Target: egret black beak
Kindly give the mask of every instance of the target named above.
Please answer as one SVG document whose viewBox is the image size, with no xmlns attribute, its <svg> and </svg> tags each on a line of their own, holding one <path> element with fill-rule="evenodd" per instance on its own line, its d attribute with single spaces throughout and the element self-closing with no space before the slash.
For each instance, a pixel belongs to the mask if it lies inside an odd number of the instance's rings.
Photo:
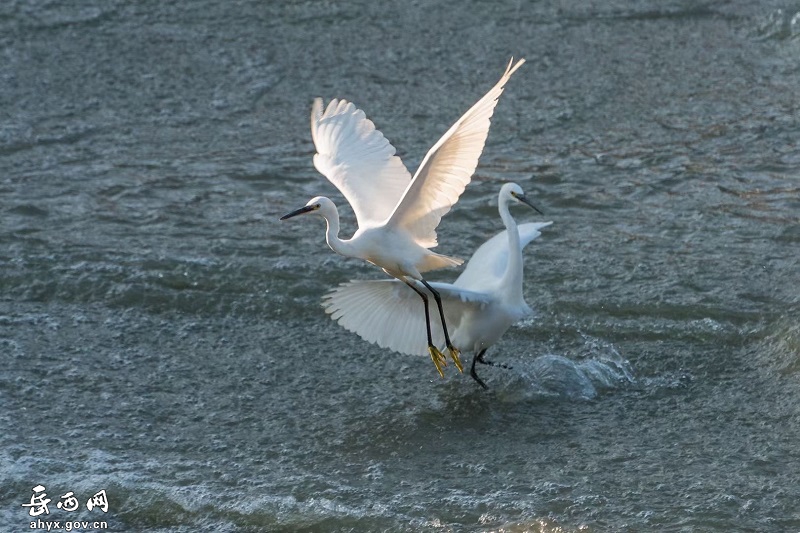
<svg viewBox="0 0 800 533">
<path fill-rule="evenodd" d="M 515 198 L 521 202 L 527 205 L 533 209 L 538 213 L 542 215 L 543 215 L 542 211 L 540 210 L 528 200 L 526 196 L 520 195 L 516 195 Z"/>
<path fill-rule="evenodd" d="M 317 209 L 317 206 L 313 205 L 307 206 L 302 207 L 291 212 L 281 217 L 280 220 L 284 220 L 306 213 L 313 210 Z"/>
</svg>

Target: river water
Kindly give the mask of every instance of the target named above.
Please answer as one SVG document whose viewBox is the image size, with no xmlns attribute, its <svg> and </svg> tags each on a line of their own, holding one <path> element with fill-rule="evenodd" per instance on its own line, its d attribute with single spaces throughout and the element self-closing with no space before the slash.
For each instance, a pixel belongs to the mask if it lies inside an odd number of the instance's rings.
<svg viewBox="0 0 800 533">
<path fill-rule="evenodd" d="M 104 521 L 112 531 L 505 531 L 800 531 L 800 92 L 800 2 L 652 0 L 595 2 L 452 1 L 420 2 L 167 2 L 7 0 L 0 13 L 0 530 L 30 530 L 31 522 Z M 314 96 L 349 98 L 365 110 L 412 170 L 444 131 L 498 79 L 511 55 L 528 59 L 506 86 L 475 178 L 439 228 L 440 252 L 464 257 L 501 228 L 495 200 L 501 182 L 516 180 L 546 215 L 514 209 L 518 221 L 554 221 L 525 252 L 525 296 L 537 316 L 511 328 L 488 355 L 512 369 L 482 368 L 488 392 L 450 368 L 442 381 L 428 358 L 387 353 L 335 325 L 319 306 L 321 294 L 345 280 L 382 277 L 375 267 L 337 256 L 325 246 L 321 219 L 277 220 L 318 193 L 331 196 L 342 208 L 345 237 L 356 228 L 345 201 L 313 168 L 308 116 Z M 108 498 L 107 511 L 84 505 L 102 489 Z M 45 486 L 50 514 L 29 505 Z M 428 278 L 451 282 L 459 272 L 441 270 Z M 67 512 L 67 491 L 78 497 L 79 509 Z"/>
</svg>

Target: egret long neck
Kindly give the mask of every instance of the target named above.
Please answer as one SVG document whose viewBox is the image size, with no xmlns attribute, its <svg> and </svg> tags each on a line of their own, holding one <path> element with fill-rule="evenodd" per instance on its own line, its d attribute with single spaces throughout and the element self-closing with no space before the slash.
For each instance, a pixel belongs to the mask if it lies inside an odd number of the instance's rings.
<svg viewBox="0 0 800 533">
<path fill-rule="evenodd" d="M 344 256 L 354 256 L 348 241 L 343 241 L 338 236 L 340 229 L 340 224 L 338 210 L 334 210 L 324 215 L 326 222 L 326 241 L 330 248 L 337 253 Z"/>
<path fill-rule="evenodd" d="M 522 298 L 523 269 L 519 233 L 516 223 L 509 211 L 508 202 L 500 202 L 499 210 L 501 218 L 507 230 L 509 251 L 507 264 L 502 283 L 503 289 L 508 291 L 509 296 L 515 296 Z"/>
</svg>

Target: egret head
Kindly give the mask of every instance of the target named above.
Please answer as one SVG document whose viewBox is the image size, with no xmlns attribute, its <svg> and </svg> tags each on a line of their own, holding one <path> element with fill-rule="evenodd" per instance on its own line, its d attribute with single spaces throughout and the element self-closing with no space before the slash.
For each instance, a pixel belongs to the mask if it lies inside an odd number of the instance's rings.
<svg viewBox="0 0 800 533">
<path fill-rule="evenodd" d="M 527 199 L 522 188 L 517 183 L 505 183 L 501 189 L 501 197 L 504 197 L 508 201 L 513 199 L 530 207 L 540 214 L 544 214 Z"/>
<path fill-rule="evenodd" d="M 314 213 L 325 216 L 332 211 L 336 211 L 336 207 L 330 199 L 319 195 L 318 197 L 312 198 L 306 205 L 287 214 L 281 217 L 280 220 L 285 220 L 303 214 Z"/>
</svg>

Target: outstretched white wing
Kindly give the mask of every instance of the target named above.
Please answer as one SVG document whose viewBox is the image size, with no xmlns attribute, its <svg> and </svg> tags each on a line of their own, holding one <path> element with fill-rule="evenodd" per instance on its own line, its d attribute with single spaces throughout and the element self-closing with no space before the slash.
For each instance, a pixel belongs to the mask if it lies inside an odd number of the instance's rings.
<svg viewBox="0 0 800 533">
<path fill-rule="evenodd" d="M 344 328 L 361 336 L 364 340 L 407 355 L 428 355 L 423 302 L 419 296 L 403 282 L 396 280 L 356 280 L 342 284 L 324 295 L 322 305 L 325 311 Z M 467 310 L 481 307 L 490 301 L 487 295 L 457 288 L 448 283 L 430 283 L 441 295 L 449 332 L 454 332 L 459 326 Z M 436 346 L 443 347 L 444 337 L 435 303 L 430 296 L 432 340 Z"/>
<path fill-rule="evenodd" d="M 352 207 L 360 227 L 375 225 L 386 220 L 392 213 L 411 180 L 411 175 L 395 153 L 395 149 L 359 108 L 345 100 L 331 100 L 323 114 L 323 102 L 318 97 L 313 103 L 311 117 L 311 133 L 317 152 L 313 159 L 315 168 L 340 190 Z"/>
<path fill-rule="evenodd" d="M 502 277 L 508 264 L 509 252 L 509 246 L 507 230 L 504 230 L 485 242 L 477 249 L 468 262 L 464 270 L 453 284 L 454 286 L 475 291 L 479 291 L 496 284 Z M 529 243 L 541 235 L 539 230 L 552 224 L 552 221 L 542 223 L 526 223 L 518 225 L 518 231 L 520 238 L 520 252 Z"/>
<path fill-rule="evenodd" d="M 437 238 L 435 230 L 441 219 L 458 199 L 471 179 L 485 144 L 490 126 L 490 119 L 505 85 L 515 71 L 524 63 L 524 58 L 513 64 L 513 57 L 504 74 L 494 87 L 459 119 L 428 152 L 387 223 L 405 229 L 411 233 L 420 245 L 429 248 L 436 246 Z"/>
</svg>

